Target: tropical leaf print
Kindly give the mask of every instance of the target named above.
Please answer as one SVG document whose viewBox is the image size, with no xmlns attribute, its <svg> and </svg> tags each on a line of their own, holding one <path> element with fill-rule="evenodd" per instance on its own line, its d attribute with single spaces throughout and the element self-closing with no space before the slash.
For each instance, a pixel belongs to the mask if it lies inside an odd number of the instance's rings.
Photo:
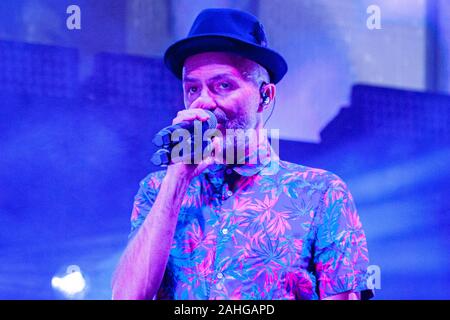
<svg viewBox="0 0 450 320">
<path fill-rule="evenodd" d="M 237 174 L 230 174 L 224 165 L 211 167 L 192 181 L 183 199 L 165 278 L 161 286 L 158 297 L 180 299 L 318 299 L 349 290 L 367 290 L 367 267 L 369 261 L 366 238 L 352 196 L 344 182 L 333 173 L 285 162 L 280 160 L 278 171 L 263 170 L 264 166 L 240 167 L 237 171 L 241 177 L 236 181 L 229 180 Z M 144 179 L 136 196 L 131 217 L 133 235 L 138 230 L 151 210 L 158 194 L 165 172 L 152 173 Z"/>
</svg>

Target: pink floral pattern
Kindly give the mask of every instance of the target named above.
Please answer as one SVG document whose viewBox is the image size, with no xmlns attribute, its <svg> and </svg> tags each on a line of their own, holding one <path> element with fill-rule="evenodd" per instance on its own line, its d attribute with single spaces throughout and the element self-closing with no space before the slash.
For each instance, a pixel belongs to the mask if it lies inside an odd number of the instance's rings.
<svg viewBox="0 0 450 320">
<path fill-rule="evenodd" d="M 263 170 L 264 165 L 231 169 L 223 165 L 215 165 L 193 180 L 183 202 L 168 264 L 157 298 L 162 299 L 320 299 L 350 290 L 367 292 L 367 277 L 368 253 L 365 235 L 351 195 L 345 183 L 333 173 L 286 162 L 280 161 L 276 171 Z M 149 212 L 156 197 L 165 172 L 161 171 L 149 175 L 142 181 L 135 199 L 131 220 L 132 228 L 130 238 L 135 234 Z M 233 188 L 233 181 L 237 181 Z"/>
</svg>

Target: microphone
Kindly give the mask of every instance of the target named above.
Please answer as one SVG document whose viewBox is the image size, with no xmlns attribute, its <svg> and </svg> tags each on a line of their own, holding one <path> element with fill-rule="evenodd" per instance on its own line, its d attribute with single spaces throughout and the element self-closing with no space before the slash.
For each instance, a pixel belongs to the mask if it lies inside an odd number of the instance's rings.
<svg viewBox="0 0 450 320">
<path fill-rule="evenodd" d="M 171 134 L 175 131 L 179 129 L 185 129 L 189 131 L 192 136 L 194 129 L 194 121 L 182 121 L 180 123 L 166 127 L 160 130 L 154 137 L 152 141 L 155 146 L 159 147 L 170 146 L 172 143 L 171 138 Z M 208 110 L 204 110 L 209 114 L 210 118 L 206 121 L 202 122 L 202 132 L 203 132 L 209 129 L 216 129 L 218 122 L 215 114 Z"/>
<path fill-rule="evenodd" d="M 157 166 L 165 166 L 171 163 L 171 150 L 178 141 L 172 142 L 171 137 L 173 132 L 179 129 L 183 129 L 188 130 L 192 138 L 194 132 L 195 122 L 199 120 L 183 121 L 177 124 L 165 127 L 156 134 L 152 140 L 153 144 L 159 148 L 153 155 L 151 159 L 152 163 Z M 202 129 L 202 133 L 210 129 L 216 129 L 219 122 L 223 123 L 228 120 L 224 112 L 218 108 L 213 111 L 205 110 L 210 116 L 208 120 L 201 122 Z M 194 148 L 191 148 L 191 156 L 194 152 Z M 194 139 L 191 139 L 192 145 L 193 146 Z M 206 145 L 203 145 L 203 149 Z"/>
</svg>

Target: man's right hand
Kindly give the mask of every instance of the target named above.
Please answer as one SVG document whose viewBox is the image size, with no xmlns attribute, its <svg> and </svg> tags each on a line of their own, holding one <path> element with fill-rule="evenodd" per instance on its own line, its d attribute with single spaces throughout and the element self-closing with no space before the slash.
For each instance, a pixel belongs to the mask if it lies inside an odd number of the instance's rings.
<svg viewBox="0 0 450 320">
<path fill-rule="evenodd" d="M 209 156 L 197 164 L 186 164 L 181 162 L 169 165 L 167 169 L 167 175 L 174 178 L 179 177 L 185 177 L 190 180 L 195 177 L 199 175 L 209 166 L 215 163 L 216 159 L 212 156 Z M 173 119 L 172 124 L 173 125 L 177 124 L 183 121 L 191 121 L 198 120 L 202 122 L 207 121 L 211 116 L 204 110 L 200 108 L 194 108 L 192 109 L 183 110 L 178 112 L 176 117 Z M 219 138 L 215 137 L 213 140 L 213 148 L 219 147 L 220 143 Z"/>
</svg>

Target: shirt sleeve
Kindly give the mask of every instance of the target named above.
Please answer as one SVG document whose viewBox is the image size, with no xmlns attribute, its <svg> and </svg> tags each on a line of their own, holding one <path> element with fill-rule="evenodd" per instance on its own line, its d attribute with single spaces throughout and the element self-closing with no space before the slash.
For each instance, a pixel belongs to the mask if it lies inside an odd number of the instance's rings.
<svg viewBox="0 0 450 320">
<path fill-rule="evenodd" d="M 140 182 L 138 191 L 134 198 L 133 208 L 130 221 L 131 223 L 131 229 L 128 238 L 129 243 L 134 238 L 150 212 L 153 206 L 161 186 L 162 180 L 165 174 L 165 171 L 159 171 L 150 174 Z M 153 299 L 173 299 L 173 291 L 171 290 L 174 277 L 172 273 L 171 262 L 169 259 L 160 288 Z"/>
<path fill-rule="evenodd" d="M 131 229 L 128 238 L 128 242 L 134 237 L 145 220 L 145 219 L 151 210 L 156 199 L 163 175 L 160 171 L 155 173 L 151 173 L 140 182 L 138 191 L 134 198 L 133 207 L 130 220 L 131 224 Z"/>
<path fill-rule="evenodd" d="M 315 220 L 316 236 L 314 248 L 314 261 L 317 280 L 317 288 L 320 299 L 348 291 L 361 292 L 362 298 L 369 298 L 373 296 L 372 291 L 368 289 L 367 282 L 368 275 L 367 271 L 369 260 L 366 238 L 355 205 L 353 198 L 345 183 L 338 177 L 332 174 L 327 189 L 324 193 L 318 215 Z"/>
</svg>

